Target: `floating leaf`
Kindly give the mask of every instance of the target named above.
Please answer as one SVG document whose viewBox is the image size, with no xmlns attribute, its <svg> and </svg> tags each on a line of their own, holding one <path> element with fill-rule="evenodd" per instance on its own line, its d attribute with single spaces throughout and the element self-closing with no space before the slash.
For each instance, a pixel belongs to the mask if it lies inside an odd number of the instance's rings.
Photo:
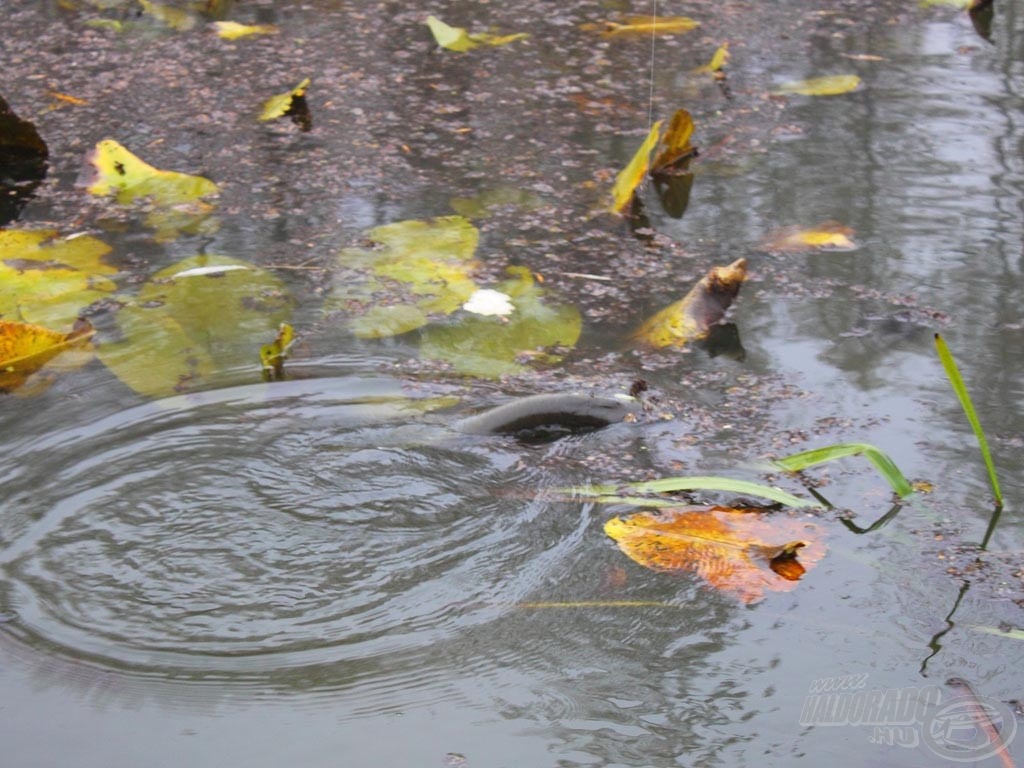
<svg viewBox="0 0 1024 768">
<path fill-rule="evenodd" d="M 664 308 L 646 320 L 632 337 L 635 342 L 655 348 L 671 346 L 681 347 L 687 343 L 706 337 L 712 325 L 720 321 L 737 295 L 746 276 L 746 260 L 741 258 L 726 267 L 714 267 L 698 282 L 684 298 Z"/>
<path fill-rule="evenodd" d="M 158 397 L 209 386 L 212 375 L 233 370 L 256 371 L 252 355 L 252 340 L 274 334 L 290 312 L 291 301 L 282 283 L 272 275 L 247 263 L 221 256 L 203 255 L 186 259 L 158 273 L 141 288 L 134 302 L 119 309 L 115 317 L 120 338 L 102 343 L 97 352 L 99 357 L 124 383 L 141 394 Z M 214 272 L 208 267 L 222 267 Z"/>
<path fill-rule="evenodd" d="M 639 513 L 623 518 L 611 518 L 605 525 L 605 531 L 631 559 L 652 570 L 671 573 L 694 572 L 713 587 L 733 595 L 748 604 L 760 600 L 766 591 L 790 591 L 806 570 L 820 560 L 824 551 L 818 527 L 803 520 L 723 507 L 686 507 Z"/>
<path fill-rule="evenodd" d="M 287 357 L 290 348 L 294 342 L 294 331 L 291 325 L 287 323 L 281 323 L 276 337 L 272 343 L 262 346 L 260 350 L 260 358 L 265 375 L 278 380 L 282 379 L 284 375 L 284 362 Z"/>
<path fill-rule="evenodd" d="M 472 258 L 479 238 L 479 230 L 461 216 L 449 216 L 426 220 L 409 220 L 377 227 L 367 233 L 368 238 L 380 246 L 374 249 L 345 249 L 340 253 L 339 264 L 365 274 L 364 280 L 347 273 L 336 279 L 329 307 L 343 309 L 351 317 L 350 328 L 359 338 L 377 338 L 402 334 L 423 326 L 434 316 L 450 314 L 461 307 L 478 289 L 471 276 L 477 264 Z"/>
<path fill-rule="evenodd" d="M 257 25 L 246 25 L 231 21 L 215 21 L 213 24 L 217 31 L 216 33 L 218 37 L 228 40 L 233 40 L 249 36 L 266 35 L 279 33 L 276 26 L 263 24 Z"/>
<path fill-rule="evenodd" d="M 716 476 L 686 476 L 630 483 L 623 485 L 594 485 L 562 489 L 561 491 L 579 497 L 591 498 L 598 503 L 610 503 L 660 507 L 676 506 L 678 502 L 663 498 L 646 498 L 642 496 L 629 496 L 619 495 L 622 491 L 635 494 L 671 494 L 683 491 L 722 491 L 750 497 L 761 498 L 796 508 L 815 507 L 819 505 L 794 496 L 777 488 L 732 478 Z"/>
<path fill-rule="evenodd" d="M 465 198 L 452 198 L 449 203 L 453 210 L 458 214 L 468 219 L 482 219 L 491 215 L 494 209 L 502 207 L 513 207 L 525 211 L 533 210 L 541 206 L 543 202 L 539 196 L 532 192 L 511 187 L 502 186 L 481 193 L 475 197 Z"/>
<path fill-rule="evenodd" d="M 697 153 L 697 149 L 691 145 L 690 141 L 694 131 L 694 123 L 689 112 L 684 109 L 679 109 L 674 114 L 667 129 L 661 139 L 660 151 L 655 155 L 650 171 L 652 175 L 665 174 L 674 166 L 692 157 Z"/>
<path fill-rule="evenodd" d="M 115 289 L 115 284 L 105 277 L 116 273 L 117 269 L 103 262 L 101 258 L 112 250 L 104 242 L 87 235 L 59 238 L 54 230 L 10 230 L 0 230 L 0 315 L 9 320 L 16 319 L 53 327 L 69 326 L 88 305 Z"/>
<path fill-rule="evenodd" d="M 616 177 L 612 191 L 613 200 L 610 208 L 611 212 L 620 213 L 630 204 L 637 188 L 647 175 L 651 153 L 658 142 L 662 121 L 657 121 L 652 126 L 648 135 L 626 167 Z"/>
<path fill-rule="evenodd" d="M 196 25 L 196 18 L 188 12 L 148 0 L 138 0 L 144 13 L 158 20 L 177 31 L 188 31 Z"/>
<path fill-rule="evenodd" d="M 769 236 L 762 244 L 762 248 L 769 251 L 788 253 L 797 253 L 814 250 L 841 251 L 853 250 L 857 247 L 852 238 L 853 228 L 833 222 L 826 222 L 810 229 L 786 228 L 778 231 Z"/>
<path fill-rule="evenodd" d="M 857 89 L 862 81 L 858 75 L 841 75 L 827 76 L 785 83 L 772 93 L 777 94 L 795 94 L 813 96 L 826 96 L 843 94 Z"/>
<path fill-rule="evenodd" d="M 94 171 L 93 178 L 87 184 L 87 191 L 100 197 L 116 193 L 116 200 L 122 204 L 128 204 L 147 197 L 157 206 L 172 206 L 195 203 L 202 198 L 218 193 L 218 186 L 207 178 L 171 171 L 159 170 L 147 164 L 113 139 L 107 139 L 98 143 L 86 158 Z"/>
<path fill-rule="evenodd" d="M 259 117 L 259 121 L 267 121 L 287 116 L 304 131 L 310 130 L 312 126 L 312 118 L 305 95 L 311 82 L 310 78 L 305 78 L 294 88 L 288 92 L 276 95 L 266 101 Z"/>
<path fill-rule="evenodd" d="M 426 22 L 439 46 L 453 51 L 464 52 L 483 45 L 498 46 L 529 37 L 527 33 L 518 33 L 502 36 L 486 33 L 475 33 L 471 34 L 464 28 L 450 26 L 433 16 L 429 16 Z"/>
<path fill-rule="evenodd" d="M 797 472 L 814 465 L 836 460 L 850 456 L 862 455 L 867 458 L 900 497 L 905 497 L 914 493 L 914 488 L 887 454 L 869 443 L 840 443 L 797 453 L 777 460 L 776 464 L 789 471 Z"/>
<path fill-rule="evenodd" d="M 608 21 L 597 24 L 586 24 L 583 28 L 590 31 L 600 31 L 603 37 L 611 37 L 629 35 L 676 34 L 690 31 L 701 24 L 690 17 L 682 17 L 628 16 L 623 23 Z"/>
<path fill-rule="evenodd" d="M 524 268 L 509 268 L 517 276 L 498 285 L 497 290 L 509 296 L 515 310 L 508 319 L 482 317 L 478 315 L 467 315 L 451 325 L 431 326 L 423 330 L 420 348 L 422 357 L 447 361 L 460 373 L 485 378 L 494 378 L 523 372 L 527 368 L 520 362 L 521 358 L 554 362 L 560 359 L 544 350 L 555 347 L 574 347 L 583 327 L 579 311 L 573 306 L 548 305 L 543 299 L 544 293 L 535 283 L 529 271 Z"/>
<path fill-rule="evenodd" d="M 721 45 L 716 51 L 708 64 L 701 66 L 695 70 L 699 73 L 717 73 L 721 71 L 727 62 L 729 57 L 728 42 Z"/>
<path fill-rule="evenodd" d="M 78 321 L 70 333 L 64 334 L 36 325 L 0 320 L 0 391 L 11 391 L 23 385 L 27 378 L 63 352 L 85 346 L 94 333 L 92 326 L 86 321 Z"/>
</svg>

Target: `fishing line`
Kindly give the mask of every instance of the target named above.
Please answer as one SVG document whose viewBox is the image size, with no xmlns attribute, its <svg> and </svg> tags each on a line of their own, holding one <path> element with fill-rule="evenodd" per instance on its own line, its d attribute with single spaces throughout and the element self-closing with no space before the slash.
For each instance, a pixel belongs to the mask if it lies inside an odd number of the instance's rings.
<svg viewBox="0 0 1024 768">
<path fill-rule="evenodd" d="M 658 9 L 658 0 L 652 0 L 651 39 L 651 48 L 650 71 L 648 130 L 649 131 L 653 124 L 654 87 L 655 65 L 656 24 Z"/>
</svg>

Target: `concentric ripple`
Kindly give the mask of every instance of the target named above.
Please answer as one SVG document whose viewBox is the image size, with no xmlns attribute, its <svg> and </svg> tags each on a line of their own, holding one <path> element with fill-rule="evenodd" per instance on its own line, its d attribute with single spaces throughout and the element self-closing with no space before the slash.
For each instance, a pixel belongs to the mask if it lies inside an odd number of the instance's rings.
<svg viewBox="0 0 1024 768">
<path fill-rule="evenodd" d="M 530 526 L 541 504 L 507 490 L 536 488 L 537 477 L 512 442 L 454 435 L 444 427 L 445 417 L 423 415 L 437 402 L 410 398 L 391 380 L 349 379 L 240 388 L 142 406 L 89 424 L 24 440 L 3 479 L 9 506 L 0 521 L 0 612 L 10 618 L 0 628 L 25 642 L 115 668 L 170 675 L 243 675 L 401 655 L 405 667 L 440 640 L 499 616 L 557 568 L 575 537 L 561 535 L 581 524 Z"/>
</svg>

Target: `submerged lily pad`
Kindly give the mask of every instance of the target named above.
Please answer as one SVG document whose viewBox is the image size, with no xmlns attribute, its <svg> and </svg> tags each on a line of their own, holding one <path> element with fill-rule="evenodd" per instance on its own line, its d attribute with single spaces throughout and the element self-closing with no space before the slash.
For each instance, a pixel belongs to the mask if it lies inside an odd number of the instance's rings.
<svg viewBox="0 0 1024 768">
<path fill-rule="evenodd" d="M 63 327 L 71 324 L 85 307 L 114 290 L 117 286 L 106 277 L 119 271 L 101 260 L 111 249 L 104 242 L 87 235 L 60 239 L 55 230 L 0 230 L 0 313 L 6 320 L 20 320 L 52 327 Z"/>
<path fill-rule="evenodd" d="M 480 232 L 462 216 L 448 216 L 429 220 L 408 220 L 382 226 L 369 231 L 366 236 L 379 246 L 372 249 L 344 248 L 339 257 L 339 264 L 347 271 L 336 279 L 328 308 L 344 310 L 349 315 L 349 328 L 358 338 L 377 338 L 398 335 L 420 328 L 434 317 L 450 314 L 463 305 L 478 289 L 471 276 L 477 265 L 473 258 Z"/>
<path fill-rule="evenodd" d="M 496 286 L 496 291 L 507 295 L 514 310 L 506 317 L 491 317 L 468 313 L 452 324 L 429 326 L 422 331 L 420 349 L 422 357 L 448 362 L 459 373 L 484 378 L 493 378 L 520 373 L 528 369 L 520 360 L 524 358 L 552 362 L 561 359 L 550 348 L 571 348 L 577 343 L 582 327 L 582 318 L 577 308 L 570 305 L 550 305 L 543 300 L 544 292 L 534 281 L 529 271 L 524 268 L 511 268 L 515 277 Z"/>
<path fill-rule="evenodd" d="M 186 259 L 160 272 L 141 288 L 134 302 L 123 307 L 115 314 L 120 339 L 99 346 L 98 356 L 124 383 L 141 394 L 160 397 L 208 386 L 212 375 L 237 370 L 260 371 L 255 357 L 261 340 L 276 333 L 289 314 L 292 302 L 283 285 L 276 277 L 245 262 L 222 256 L 202 255 Z"/>
</svg>

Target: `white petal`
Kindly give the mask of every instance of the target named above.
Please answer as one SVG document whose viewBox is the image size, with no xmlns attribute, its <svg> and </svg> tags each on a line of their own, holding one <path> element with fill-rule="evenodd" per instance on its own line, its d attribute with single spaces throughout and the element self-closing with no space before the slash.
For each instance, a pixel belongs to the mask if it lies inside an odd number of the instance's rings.
<svg viewBox="0 0 1024 768">
<path fill-rule="evenodd" d="M 461 306 L 466 311 L 485 316 L 505 316 L 510 314 L 515 310 L 510 298 L 507 294 L 491 289 L 479 289 Z"/>
</svg>

